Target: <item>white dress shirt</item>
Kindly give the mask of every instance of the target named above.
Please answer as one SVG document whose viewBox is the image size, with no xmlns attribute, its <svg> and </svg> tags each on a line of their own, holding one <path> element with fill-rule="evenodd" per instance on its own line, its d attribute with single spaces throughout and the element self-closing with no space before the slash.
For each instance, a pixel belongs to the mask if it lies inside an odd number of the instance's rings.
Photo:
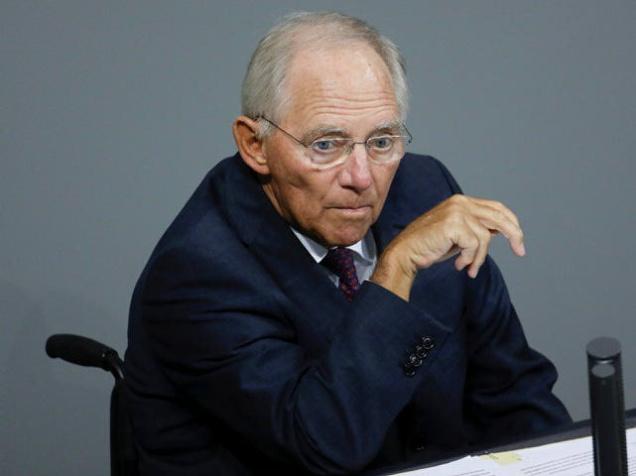
<svg viewBox="0 0 636 476">
<path fill-rule="evenodd" d="M 369 230 L 363 239 L 347 247 L 354 252 L 353 256 L 359 283 L 369 279 L 373 272 L 377 261 L 377 252 L 374 238 L 372 232 Z M 322 245 L 291 227 L 290 227 L 295 235 L 316 262 L 319 263 L 325 258 L 329 249 Z M 337 287 L 339 283 L 338 276 L 328 270 L 330 279 Z"/>
</svg>

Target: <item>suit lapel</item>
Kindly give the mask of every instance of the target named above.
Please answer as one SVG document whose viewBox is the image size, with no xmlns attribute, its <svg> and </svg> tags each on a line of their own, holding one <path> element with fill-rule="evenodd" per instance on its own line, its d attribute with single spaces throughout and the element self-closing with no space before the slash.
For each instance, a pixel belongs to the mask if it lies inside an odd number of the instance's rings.
<svg viewBox="0 0 636 476">
<path fill-rule="evenodd" d="M 241 238 L 267 270 L 297 311 L 289 314 L 295 316 L 300 316 L 304 324 L 296 323 L 297 330 L 310 327 L 313 340 L 317 337 L 327 338 L 345 315 L 348 303 L 342 294 L 329 279 L 326 269 L 315 261 L 293 233 L 287 223 L 276 211 L 263 191 L 255 175 L 242 161 L 238 155 L 228 160 L 235 162 L 229 164 L 224 193 L 226 200 L 229 219 Z"/>
</svg>

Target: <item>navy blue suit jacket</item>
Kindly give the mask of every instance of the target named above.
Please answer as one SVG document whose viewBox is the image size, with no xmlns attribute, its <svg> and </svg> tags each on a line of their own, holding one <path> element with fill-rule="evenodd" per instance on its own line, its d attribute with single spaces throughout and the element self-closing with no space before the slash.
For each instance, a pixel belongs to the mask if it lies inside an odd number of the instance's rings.
<svg viewBox="0 0 636 476">
<path fill-rule="evenodd" d="M 307 472 L 334 474 L 399 462 L 420 450 L 435 458 L 451 450 L 470 449 L 471 445 L 540 430 L 569 421 L 567 411 L 550 390 L 557 376 L 553 364 L 528 346 L 499 270 L 489 257 L 475 281 L 454 269 L 453 259 L 419 272 L 408 303 L 379 286 L 366 281 L 351 304 L 346 301 L 320 264 L 316 264 L 266 198 L 253 172 L 236 155 L 221 162 L 209 173 L 157 245 L 138 282 L 132 300 L 125 367 L 135 436 L 140 452 L 142 475 L 250 474 L 272 470 L 287 474 Z M 407 154 L 400 164 L 381 215 L 372 228 L 379 252 L 411 221 L 460 189 L 442 164 L 430 157 Z M 405 372 L 403 363 L 412 358 L 415 372 Z M 431 349 L 418 348 L 424 337 Z"/>
</svg>

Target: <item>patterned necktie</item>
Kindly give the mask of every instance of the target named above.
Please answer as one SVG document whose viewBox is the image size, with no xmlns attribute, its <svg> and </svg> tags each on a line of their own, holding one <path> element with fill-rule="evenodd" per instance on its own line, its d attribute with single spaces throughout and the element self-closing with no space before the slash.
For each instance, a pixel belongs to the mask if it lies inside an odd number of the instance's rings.
<svg viewBox="0 0 636 476">
<path fill-rule="evenodd" d="M 352 301 L 354 295 L 358 290 L 360 286 L 358 279 L 353 257 L 353 251 L 347 248 L 340 247 L 329 250 L 327 256 L 320 262 L 327 267 L 331 271 L 339 277 L 339 288 L 348 301 Z"/>
</svg>

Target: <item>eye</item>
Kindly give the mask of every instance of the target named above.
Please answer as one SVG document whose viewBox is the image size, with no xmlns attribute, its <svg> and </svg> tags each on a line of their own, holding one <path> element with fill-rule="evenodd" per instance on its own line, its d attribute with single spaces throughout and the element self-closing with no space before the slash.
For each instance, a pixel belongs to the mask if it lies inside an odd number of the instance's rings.
<svg viewBox="0 0 636 476">
<path fill-rule="evenodd" d="M 382 151 L 387 150 L 391 148 L 394 142 L 393 138 L 389 136 L 383 136 L 381 137 L 369 138 L 369 146 L 374 149 Z"/>
<path fill-rule="evenodd" d="M 313 141 L 311 146 L 314 151 L 325 154 L 335 152 L 343 147 L 343 140 L 339 139 L 320 139 Z"/>
<path fill-rule="evenodd" d="M 331 150 L 334 146 L 333 141 L 329 140 L 318 140 L 313 143 L 313 148 L 319 151 L 327 151 Z"/>
</svg>

